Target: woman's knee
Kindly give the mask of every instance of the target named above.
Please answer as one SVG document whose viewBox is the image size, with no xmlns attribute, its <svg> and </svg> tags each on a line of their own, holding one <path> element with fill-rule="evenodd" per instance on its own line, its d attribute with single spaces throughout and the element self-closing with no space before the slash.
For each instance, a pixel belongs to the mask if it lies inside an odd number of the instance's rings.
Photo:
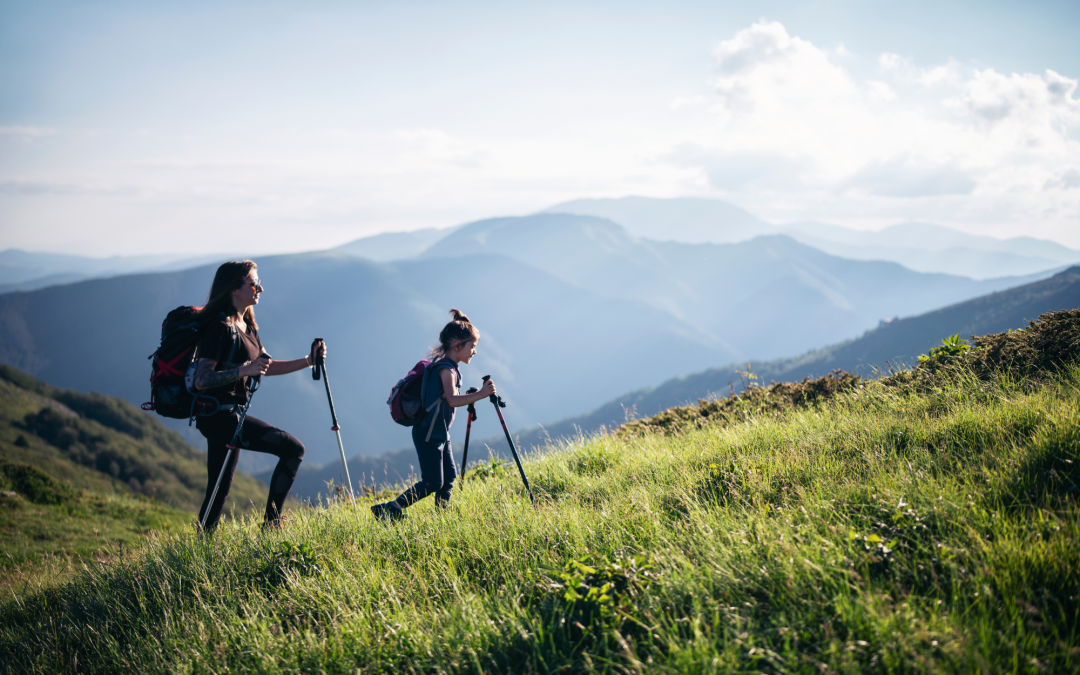
<svg viewBox="0 0 1080 675">
<path fill-rule="evenodd" d="M 291 441 L 291 456 L 297 460 L 302 461 L 305 455 L 305 447 L 303 443 L 290 435 L 289 437 Z"/>
<path fill-rule="evenodd" d="M 286 432 L 278 431 L 274 440 L 280 449 L 278 454 L 282 459 L 295 460 L 297 464 L 302 461 L 305 455 L 305 446 L 299 439 Z"/>
</svg>

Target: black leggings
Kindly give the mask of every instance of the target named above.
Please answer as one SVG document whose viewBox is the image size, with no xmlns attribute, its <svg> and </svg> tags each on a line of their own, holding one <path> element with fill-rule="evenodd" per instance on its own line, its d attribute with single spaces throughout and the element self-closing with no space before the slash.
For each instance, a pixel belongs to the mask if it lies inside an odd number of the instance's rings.
<svg viewBox="0 0 1080 675">
<path fill-rule="evenodd" d="M 436 506 L 448 506 L 453 488 L 453 483 L 457 476 L 457 468 L 454 460 L 450 441 L 435 440 L 425 441 L 426 430 L 422 429 L 420 425 L 415 425 L 412 434 L 418 457 L 421 473 L 421 480 L 400 495 L 395 502 L 404 509 L 434 492 Z"/>
<path fill-rule="evenodd" d="M 274 522 L 279 519 L 284 502 L 287 497 L 305 453 L 304 445 L 293 436 L 256 418 L 248 416 L 245 420 L 238 446 L 243 449 L 272 454 L 279 458 L 271 479 L 265 514 L 265 522 Z M 234 412 L 220 412 L 213 415 L 197 418 L 197 428 L 208 441 L 208 482 L 206 494 L 199 512 L 200 522 L 207 508 L 210 497 L 228 452 L 226 446 L 231 440 L 238 422 L 238 414 Z M 239 456 L 237 451 L 232 453 L 224 472 L 219 490 L 206 522 L 206 530 L 212 530 L 216 527 L 231 487 Z"/>
</svg>

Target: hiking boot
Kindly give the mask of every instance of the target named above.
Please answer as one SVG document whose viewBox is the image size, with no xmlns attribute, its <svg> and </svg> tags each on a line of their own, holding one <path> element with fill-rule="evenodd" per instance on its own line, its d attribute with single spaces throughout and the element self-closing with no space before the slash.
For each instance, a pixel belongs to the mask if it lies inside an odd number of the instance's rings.
<svg viewBox="0 0 1080 675">
<path fill-rule="evenodd" d="M 376 519 L 389 522 L 391 521 L 404 520 L 407 516 L 402 508 L 394 501 L 383 503 L 379 503 L 371 506 L 371 510 Z"/>
<path fill-rule="evenodd" d="M 270 519 L 264 519 L 264 521 L 261 525 L 261 530 L 264 532 L 278 531 L 282 529 L 283 525 L 287 523 L 290 520 L 288 515 L 283 515 L 278 518 Z"/>
</svg>

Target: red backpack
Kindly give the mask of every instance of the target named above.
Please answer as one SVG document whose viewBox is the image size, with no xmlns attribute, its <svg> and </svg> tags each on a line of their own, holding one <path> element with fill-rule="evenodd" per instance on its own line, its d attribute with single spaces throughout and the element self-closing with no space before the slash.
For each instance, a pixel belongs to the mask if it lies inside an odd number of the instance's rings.
<svg viewBox="0 0 1080 675">
<path fill-rule="evenodd" d="M 173 419 L 191 419 L 198 413 L 209 413 L 218 406 L 217 401 L 211 397 L 199 395 L 193 384 L 196 353 L 201 336 L 199 314 L 201 307 L 180 306 L 169 312 L 162 325 L 160 347 L 148 358 L 152 360 L 151 387 L 151 400 L 141 405 L 142 409 Z M 231 361 L 236 348 L 235 339 L 228 361 Z"/>
</svg>

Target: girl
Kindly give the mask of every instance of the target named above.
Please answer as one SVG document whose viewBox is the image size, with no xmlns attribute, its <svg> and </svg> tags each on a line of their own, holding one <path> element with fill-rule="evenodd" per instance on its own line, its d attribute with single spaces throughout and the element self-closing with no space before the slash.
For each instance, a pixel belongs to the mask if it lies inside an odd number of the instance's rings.
<svg viewBox="0 0 1080 675">
<path fill-rule="evenodd" d="M 210 509 L 206 522 L 206 531 L 215 529 L 230 489 L 239 454 L 235 452 L 230 456 L 214 504 L 208 503 L 216 481 L 228 454 L 226 444 L 231 441 L 239 420 L 238 410 L 247 400 L 247 381 L 249 377 L 292 373 L 312 365 L 314 354 L 290 361 L 274 361 L 264 352 L 255 321 L 254 309 L 263 290 L 253 260 L 225 262 L 217 270 L 206 305 L 200 313 L 202 324 L 194 382 L 201 395 L 215 397 L 221 406 L 215 414 L 197 417 L 197 427 L 208 441 L 208 487 L 199 515 L 201 523 L 205 510 Z M 276 455 L 279 459 L 271 479 L 263 527 L 279 526 L 282 507 L 304 456 L 305 446 L 293 436 L 249 415 L 245 420 L 237 446 L 247 449 Z M 318 351 L 325 356 L 325 344 Z"/>
<path fill-rule="evenodd" d="M 465 315 L 456 309 L 450 309 L 452 319 L 440 332 L 439 345 L 431 351 L 432 362 L 425 371 L 425 396 L 422 403 L 428 412 L 423 420 L 413 428 L 412 437 L 417 451 L 422 479 L 391 502 L 376 504 L 370 508 L 378 519 L 393 520 L 405 517 L 404 509 L 434 492 L 436 506 L 448 507 L 457 470 L 452 453 L 449 431 L 455 416 L 454 408 L 465 406 L 497 393 L 493 381 L 488 379 L 478 393 L 459 395 L 461 380 L 458 364 L 470 362 L 475 353 L 480 334 Z"/>
</svg>

